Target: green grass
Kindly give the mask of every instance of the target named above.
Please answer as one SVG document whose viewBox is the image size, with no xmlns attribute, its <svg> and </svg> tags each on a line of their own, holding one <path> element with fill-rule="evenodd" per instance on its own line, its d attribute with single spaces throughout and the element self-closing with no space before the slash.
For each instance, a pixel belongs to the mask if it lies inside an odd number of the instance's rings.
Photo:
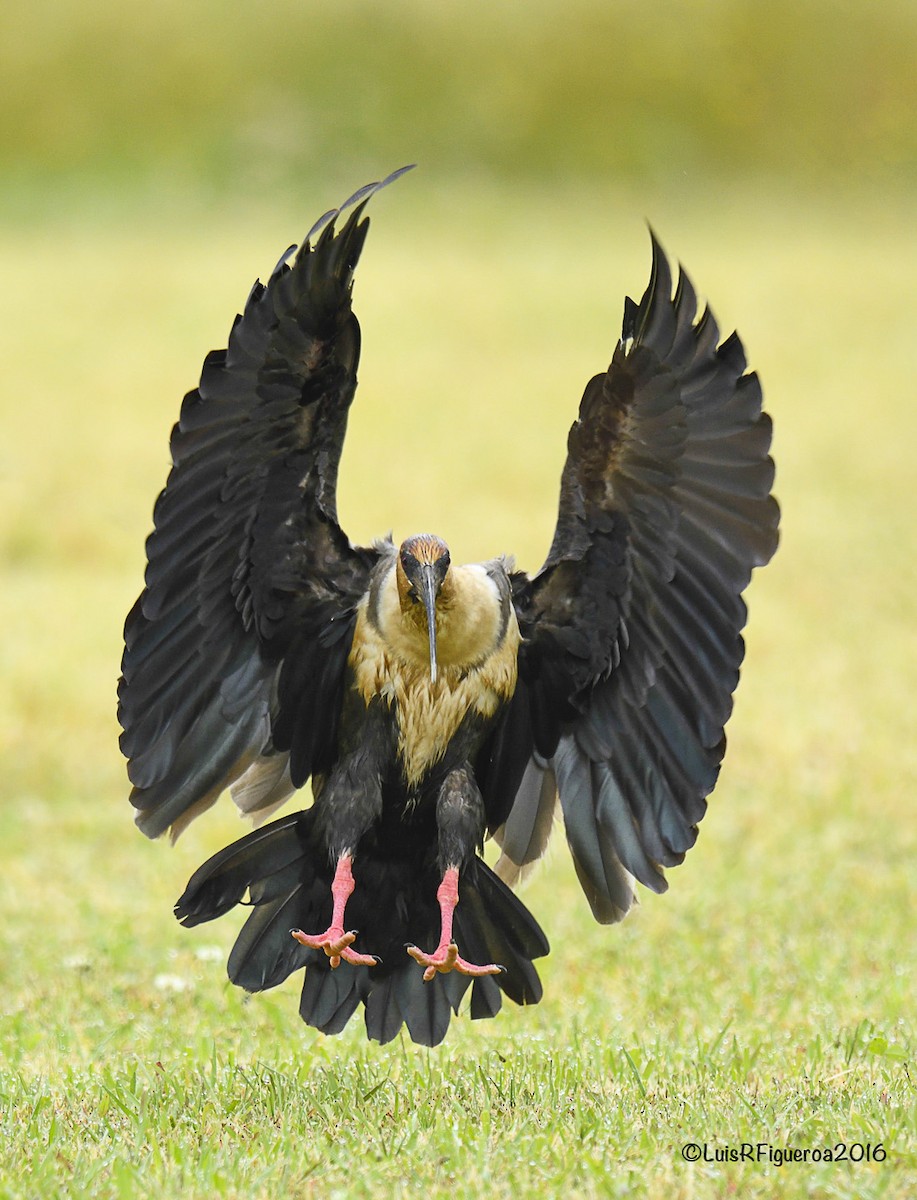
<svg viewBox="0 0 917 1200">
<path fill-rule="evenodd" d="M 429 1196 L 902 1197 L 917 1193 L 917 1102 L 914 1090 L 915 745 L 911 697 L 917 664 L 914 491 L 917 259 L 910 215 L 865 197 L 835 206 L 793 194 L 660 195 L 647 216 L 713 302 L 725 332 L 738 324 L 774 415 L 784 538 L 777 560 L 751 587 L 748 655 L 725 767 L 698 841 L 665 897 L 649 896 L 620 928 L 595 927 L 576 885 L 562 840 L 524 894 L 552 941 L 542 1005 L 482 1023 L 457 1020 L 440 1050 L 365 1044 L 359 1023 L 327 1040 L 298 1022 L 295 983 L 249 1001 L 224 981 L 236 917 L 186 932 L 169 912 L 190 871 L 241 827 L 227 807 L 211 813 L 173 849 L 145 841 L 132 827 L 113 711 L 122 618 L 138 589 L 153 497 L 165 478 L 167 430 L 207 348 L 220 343 L 251 282 L 333 197 L 312 189 L 300 204 L 175 215 L 77 213 L 50 226 L 0 227 L 6 283 L 0 304 L 4 374 L 0 455 L 0 752 L 4 766 L 0 858 L 4 953 L 0 959 L 0 1196 L 187 1197 Z M 416 176 L 379 198 L 355 297 L 366 335 L 360 391 L 342 471 L 341 518 L 355 538 L 434 527 L 463 559 L 515 549 L 523 566 L 536 567 L 550 540 L 564 436 L 586 377 L 608 361 L 625 291 L 640 294 L 648 269 L 648 242 L 634 198 L 595 192 L 437 191 L 437 179 Z M 881 1143 L 887 1158 L 871 1163 L 684 1163 L 685 1142 L 806 1148 Z"/>
</svg>

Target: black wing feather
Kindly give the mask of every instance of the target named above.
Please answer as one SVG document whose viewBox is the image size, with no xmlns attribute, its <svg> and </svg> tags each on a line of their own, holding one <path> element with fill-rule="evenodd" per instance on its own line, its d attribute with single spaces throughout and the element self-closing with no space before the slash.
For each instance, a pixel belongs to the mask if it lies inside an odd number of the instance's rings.
<svg viewBox="0 0 917 1200">
<path fill-rule="evenodd" d="M 349 641 L 323 636 L 329 624 L 351 629 L 354 607 L 365 590 L 377 552 L 352 547 L 336 522 L 336 479 L 349 407 L 355 390 L 361 336 L 351 305 L 352 276 L 368 230 L 363 205 L 387 180 L 361 190 L 350 202 L 357 205 L 339 231 L 335 225 L 340 209 L 326 215 L 314 245 L 307 238 L 290 266 L 285 253 L 266 285 L 256 283 L 226 345 L 206 356 L 198 388 L 186 396 L 171 441 L 173 468 L 155 509 L 144 590 L 127 619 L 118 712 L 138 823 L 149 836 L 180 829 L 262 756 L 290 749 L 309 714 L 337 713 Z M 296 753 L 295 784 L 303 783 L 315 768 L 315 748 L 328 742 L 314 734 Z M 284 664 L 289 660 L 303 668 L 294 677 Z"/>
<path fill-rule="evenodd" d="M 527 706 L 533 728 L 534 767 L 554 774 L 576 869 L 598 920 L 617 920 L 633 902 L 633 877 L 657 892 L 666 887 L 661 868 L 679 863 L 694 841 L 725 750 L 724 726 L 729 717 L 744 649 L 740 634 L 747 614 L 741 595 L 755 566 L 766 564 L 776 548 L 779 510 L 772 496 L 771 428 L 756 375 L 747 373 L 743 347 L 735 333 L 722 342 L 709 309 L 698 318 L 696 294 L 683 270 L 673 293 L 669 263 L 654 236 L 650 284 L 639 305 L 626 302 L 623 335 L 607 372 L 589 381 L 569 440 L 556 531 L 548 558 L 535 579 L 514 577 L 514 598 L 525 641 L 520 652 L 521 690 L 513 702 Z M 524 836 L 545 820 L 544 788 L 520 787 L 506 829 L 501 873 L 511 878 L 544 848 L 545 836 Z M 487 752 L 494 764 L 508 759 L 498 740 Z M 504 728 L 520 728 L 520 717 L 507 714 Z M 519 787 L 522 773 L 499 780 Z"/>
</svg>

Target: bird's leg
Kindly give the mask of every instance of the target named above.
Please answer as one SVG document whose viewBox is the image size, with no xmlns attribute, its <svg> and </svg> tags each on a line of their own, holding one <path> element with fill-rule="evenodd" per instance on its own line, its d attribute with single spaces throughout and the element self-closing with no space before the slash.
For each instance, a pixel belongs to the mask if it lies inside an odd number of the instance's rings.
<svg viewBox="0 0 917 1200">
<path fill-rule="evenodd" d="M 314 935 L 291 929 L 292 937 L 307 947 L 324 950 L 332 968 L 337 968 L 342 960 L 351 964 L 371 966 L 380 962 L 375 956 L 358 953 L 350 949 L 357 932 L 344 930 L 344 916 L 347 903 L 355 889 L 352 867 L 354 851 L 364 835 L 381 813 L 382 799 L 380 778 L 382 767 L 389 753 L 393 733 L 385 705 L 373 704 L 363 709 L 361 724 L 349 732 L 355 747 L 340 759 L 316 795 L 315 804 L 315 831 L 336 865 L 331 888 L 333 908 L 330 926 L 324 933 Z"/>
<path fill-rule="evenodd" d="M 457 946 L 452 937 L 453 914 L 459 899 L 458 886 L 459 872 L 457 867 L 448 867 L 436 894 L 441 916 L 441 933 L 438 948 L 431 954 L 426 954 L 413 945 L 407 947 L 408 954 L 424 967 L 424 981 L 431 981 L 437 972 L 446 973 L 454 969 L 463 974 L 474 977 L 501 973 L 504 968 L 496 964 L 478 965 L 470 963 L 459 955 Z"/>
<path fill-rule="evenodd" d="M 441 929 L 439 944 L 432 954 L 426 954 L 416 946 L 407 946 L 408 953 L 424 968 L 424 979 L 430 982 L 438 971 L 445 973 L 454 969 L 465 975 L 478 976 L 497 974 L 504 969 L 496 964 L 474 965 L 460 956 L 452 935 L 454 913 L 459 900 L 459 865 L 474 855 L 476 847 L 482 840 L 485 823 L 483 800 L 470 765 L 466 764 L 448 773 L 438 796 L 436 814 L 439 845 L 439 864 L 443 871 L 442 880 L 436 894 L 440 909 Z"/>
<path fill-rule="evenodd" d="M 291 930 L 292 937 L 303 945 L 316 949 L 323 949 L 328 957 L 332 968 L 338 967 L 342 959 L 354 965 L 376 965 L 379 961 L 375 956 L 362 954 L 353 951 L 349 948 L 357 936 L 354 931 L 345 932 L 343 923 L 346 905 L 355 888 L 352 870 L 352 856 L 348 853 L 343 853 L 338 860 L 332 885 L 333 911 L 330 925 L 322 935 L 308 935 L 299 930 Z"/>
</svg>

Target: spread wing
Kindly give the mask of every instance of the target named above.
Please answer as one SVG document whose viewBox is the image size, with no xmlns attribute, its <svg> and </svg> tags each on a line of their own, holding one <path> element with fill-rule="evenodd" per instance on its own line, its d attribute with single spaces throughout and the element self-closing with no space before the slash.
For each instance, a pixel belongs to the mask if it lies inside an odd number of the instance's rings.
<svg viewBox="0 0 917 1200">
<path fill-rule="evenodd" d="M 288 266 L 294 247 L 280 260 L 266 286 L 256 283 L 224 349 L 208 354 L 198 388 L 186 396 L 171 438 L 172 470 L 154 509 L 154 530 L 147 542 L 146 586 L 127 618 L 118 715 L 139 827 L 151 837 L 171 827 L 174 836 L 231 784 L 243 810 L 268 812 L 324 765 L 333 737 L 356 603 L 367 585 L 376 552 L 352 547 L 336 522 L 336 479 L 349 407 L 355 391 L 361 332 L 351 308 L 352 277 L 369 225 L 362 212 L 370 195 L 395 175 L 352 196 L 353 212 L 339 231 L 334 228 L 340 209 L 324 214 Z"/>
<path fill-rule="evenodd" d="M 507 788 L 515 800 L 496 836 L 504 849 L 499 871 L 509 880 L 544 851 L 558 795 L 576 871 L 599 921 L 619 920 L 633 900 L 633 877 L 657 892 L 666 887 L 661 868 L 679 863 L 694 841 L 725 750 L 724 732 L 743 655 L 744 591 L 754 567 L 767 563 L 776 548 L 779 510 L 772 496 L 771 428 L 756 375 L 747 373 L 743 348 L 735 333 L 722 343 L 709 309 L 698 320 L 696 296 L 688 277 L 680 271 L 673 298 L 670 266 L 654 237 L 652 277 L 639 306 L 627 300 L 623 334 L 607 372 L 590 380 L 569 437 L 555 537 L 545 564 L 534 578 L 514 577 L 515 602 L 524 639 L 520 655 L 520 688 L 483 765 L 490 795 Z"/>
</svg>

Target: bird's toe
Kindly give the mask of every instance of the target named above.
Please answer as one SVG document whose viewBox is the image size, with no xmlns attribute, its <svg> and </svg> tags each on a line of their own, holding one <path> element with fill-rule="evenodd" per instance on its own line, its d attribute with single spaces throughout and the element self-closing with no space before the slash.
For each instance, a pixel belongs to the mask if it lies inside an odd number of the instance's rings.
<svg viewBox="0 0 917 1200">
<path fill-rule="evenodd" d="M 414 945 L 406 946 L 408 954 L 420 965 L 424 967 L 424 980 L 428 982 L 433 979 L 436 973 L 447 973 L 453 970 L 465 975 L 476 977 L 501 973 L 505 969 L 497 964 L 476 965 L 469 962 L 460 956 L 455 942 L 441 944 L 433 954 L 427 954 Z"/>
<path fill-rule="evenodd" d="M 332 925 L 323 934 L 309 935 L 298 929 L 291 930 L 291 936 L 300 943 L 310 948 L 323 950 L 328 957 L 332 968 L 339 966 L 342 960 L 355 965 L 375 966 L 380 961 L 376 956 L 358 953 L 349 948 L 356 938 L 356 931 L 345 932 L 341 927 Z"/>
</svg>

